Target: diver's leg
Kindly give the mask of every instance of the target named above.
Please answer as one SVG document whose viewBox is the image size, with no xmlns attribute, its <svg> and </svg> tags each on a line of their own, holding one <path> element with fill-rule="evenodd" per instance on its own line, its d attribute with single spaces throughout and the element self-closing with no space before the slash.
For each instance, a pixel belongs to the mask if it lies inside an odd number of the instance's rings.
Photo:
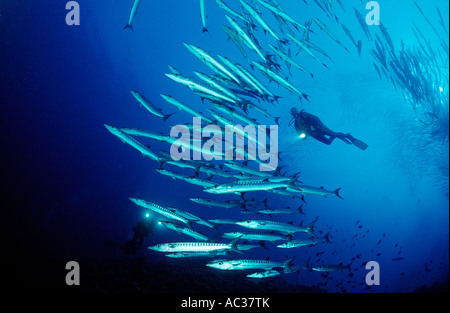
<svg viewBox="0 0 450 313">
<path fill-rule="evenodd" d="M 348 137 L 348 135 L 343 133 L 337 132 L 335 132 L 334 135 L 337 139 L 338 138 L 348 144 L 352 144 L 352 140 Z"/>
<path fill-rule="evenodd" d="M 336 137 L 331 136 L 328 138 L 324 135 L 318 135 L 313 137 L 315 138 L 315 139 L 325 144 L 329 145 L 333 142 Z"/>
</svg>

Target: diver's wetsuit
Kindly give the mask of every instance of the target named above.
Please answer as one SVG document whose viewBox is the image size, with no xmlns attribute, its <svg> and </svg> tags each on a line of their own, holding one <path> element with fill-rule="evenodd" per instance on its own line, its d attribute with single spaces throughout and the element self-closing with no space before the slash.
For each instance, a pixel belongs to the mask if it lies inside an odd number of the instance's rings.
<svg viewBox="0 0 450 313">
<path fill-rule="evenodd" d="M 298 113 L 296 110 L 291 111 L 291 112 L 295 119 L 295 128 L 299 134 L 303 133 L 307 136 L 310 136 L 323 143 L 329 145 L 334 141 L 334 139 L 338 138 L 348 144 L 354 143 L 356 139 L 349 134 L 345 134 L 340 132 L 335 132 L 331 130 L 326 126 L 322 122 L 318 117 L 309 113 L 302 111 Z"/>
<path fill-rule="evenodd" d="M 124 245 L 123 249 L 126 254 L 135 254 L 137 250 L 143 246 L 145 238 L 150 234 L 154 235 L 153 234 L 153 229 L 156 225 L 156 221 L 147 218 L 143 218 L 143 219 L 139 221 L 133 229 L 134 233 L 133 238 Z"/>
</svg>

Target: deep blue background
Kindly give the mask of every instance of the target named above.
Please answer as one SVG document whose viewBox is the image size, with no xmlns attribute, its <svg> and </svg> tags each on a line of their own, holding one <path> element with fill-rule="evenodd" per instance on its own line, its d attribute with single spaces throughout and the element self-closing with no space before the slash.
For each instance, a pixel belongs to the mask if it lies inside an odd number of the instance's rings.
<svg viewBox="0 0 450 313">
<path fill-rule="evenodd" d="M 179 113 L 165 124 L 141 108 L 131 95 L 129 89 L 139 90 L 166 112 L 175 112 L 158 95 L 169 94 L 203 110 L 200 100 L 188 90 L 164 77 L 170 64 L 183 73 L 210 71 L 185 49 L 183 41 L 246 63 L 223 32 L 220 25 L 227 23 L 223 13 L 213 1 L 207 1 L 208 27 L 212 36 L 202 33 L 198 1 L 162 1 L 157 4 L 143 0 L 134 24 L 135 33 L 123 30 L 133 1 L 81 1 L 81 25 L 70 27 L 65 24 L 65 1 L 3 1 L 0 5 L 0 40 L 2 104 L 1 122 L 3 182 L 2 194 L 5 237 L 4 258 L 10 260 L 75 259 L 113 257 L 103 244 L 105 239 L 123 242 L 129 238 L 132 227 L 145 213 L 129 201 L 128 196 L 141 197 L 162 204 L 176 206 L 204 217 L 248 218 L 238 212 L 198 206 L 189 201 L 190 197 L 208 197 L 197 187 L 159 175 L 154 170 L 156 165 L 109 134 L 102 124 L 149 129 L 169 133 L 168 125 L 189 122 L 189 114 Z M 312 256 L 311 264 L 348 262 L 360 255 L 351 265 L 360 269 L 352 280 L 364 281 L 363 261 L 378 260 L 382 269 L 382 284 L 375 292 L 407 291 L 448 278 L 448 172 L 448 144 L 434 143 L 423 148 L 429 139 L 412 111 L 388 82 L 380 81 L 373 67 L 368 44 L 354 18 L 352 5 L 364 13 L 364 6 L 357 1 L 347 4 L 346 15 L 336 8 L 355 38 L 364 40 L 361 59 L 339 25 L 328 19 L 312 4 L 307 7 L 294 1 L 282 1 L 284 7 L 301 21 L 316 15 L 327 23 L 353 53 L 349 55 L 318 29 L 315 39 L 333 58 L 336 64 L 326 61 L 331 70 L 326 71 L 304 55 L 298 58 L 316 75 L 314 80 L 294 69 L 292 81 L 311 96 L 311 104 L 304 104 L 307 110 L 320 116 L 329 127 L 338 131 L 349 132 L 370 144 L 369 150 L 363 152 L 339 142 L 327 147 L 313 141 L 299 142 L 293 129 L 288 127 L 290 106 L 299 105 L 297 99 L 272 84 L 270 88 L 286 97 L 271 112 L 281 116 L 280 143 L 285 170 L 291 173 L 302 171 L 302 180 L 308 184 L 333 189 L 341 187 L 344 199 L 307 197 L 305 223 L 319 216 L 318 229 L 333 232 L 333 245 L 288 251 L 270 250 L 273 260 L 296 255 L 297 265 Z M 402 37 L 406 44 L 415 44 L 410 31 L 412 20 L 422 26 L 424 33 L 430 33 L 411 1 L 381 2 L 383 20 L 397 45 Z M 420 1 L 425 12 L 435 17 L 435 8 L 439 6 L 448 25 L 448 1 Z M 320 274 L 304 272 L 300 277 L 285 277 L 305 284 L 316 284 L 321 281 Z M 271 196 L 268 203 L 275 207 L 298 206 L 300 202 L 281 197 Z M 162 242 L 180 238 L 161 229 L 154 240 Z M 269 251 L 256 251 L 248 257 L 266 257 Z M 335 281 L 347 281 L 346 276 L 334 272 Z M 149 261 L 161 257 L 155 253 L 146 251 Z M 320 262 L 314 257 L 317 251 L 326 251 Z M 168 149 L 167 145 L 156 143 L 151 149 Z M 303 217 L 281 217 L 298 223 Z M 393 262 L 395 256 L 405 257 L 403 261 Z"/>
</svg>

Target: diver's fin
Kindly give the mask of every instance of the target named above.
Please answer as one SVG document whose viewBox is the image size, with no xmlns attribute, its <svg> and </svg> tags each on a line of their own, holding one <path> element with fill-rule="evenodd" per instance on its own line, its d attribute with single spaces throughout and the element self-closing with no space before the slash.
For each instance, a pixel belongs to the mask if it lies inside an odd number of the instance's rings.
<svg viewBox="0 0 450 313">
<path fill-rule="evenodd" d="M 368 147 L 368 144 L 365 143 L 357 139 L 353 139 L 355 140 L 352 140 L 353 145 L 354 145 L 358 148 L 365 151 Z"/>
</svg>

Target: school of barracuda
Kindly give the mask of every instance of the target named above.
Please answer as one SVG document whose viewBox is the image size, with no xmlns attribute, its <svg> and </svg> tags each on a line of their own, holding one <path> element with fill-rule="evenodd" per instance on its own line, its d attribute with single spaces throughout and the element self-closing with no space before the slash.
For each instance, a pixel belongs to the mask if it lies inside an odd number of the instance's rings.
<svg viewBox="0 0 450 313">
<path fill-rule="evenodd" d="M 327 272 L 350 270 L 350 265 L 339 264 L 310 266 L 307 259 L 300 267 L 293 264 L 294 257 L 284 260 L 259 260 L 237 257 L 255 248 L 265 248 L 265 242 L 275 243 L 276 247 L 284 250 L 322 244 L 332 244 L 328 234 L 320 238 L 315 233 L 317 219 L 297 225 L 276 221 L 279 215 L 304 215 L 303 206 L 299 204 L 297 208 L 274 208 L 268 203 L 267 193 L 287 196 L 305 202 L 305 195 L 334 196 L 341 198 L 340 188 L 328 190 L 322 187 L 309 186 L 300 181 L 300 173 L 281 173 L 282 164 L 274 172 L 261 171 L 251 166 L 252 162 L 260 164 L 261 160 L 229 161 L 173 160 L 169 152 L 156 152 L 133 137 L 148 138 L 171 145 L 178 139 L 173 137 L 149 130 L 104 126 L 122 141 L 158 163 L 158 173 L 202 187 L 206 195 L 222 194 L 241 195 L 241 200 L 216 200 L 211 197 L 189 199 L 196 203 L 210 207 L 231 208 L 241 208 L 242 220 L 216 219 L 205 220 L 185 210 L 143 199 L 130 198 L 136 205 L 157 213 L 161 216 L 160 224 L 179 233 L 182 238 L 191 237 L 196 241 L 185 241 L 161 243 L 148 248 L 172 258 L 206 257 L 211 259 L 205 266 L 221 270 L 239 270 L 252 271 L 246 276 L 252 278 L 264 278 L 306 270 Z M 299 101 L 312 101 L 306 91 L 288 81 L 294 74 L 303 75 L 305 79 L 314 79 L 314 74 L 301 64 L 303 59 L 311 59 L 328 69 L 325 59 L 334 63 L 330 55 L 313 42 L 315 37 L 322 36 L 334 42 L 337 47 L 352 53 L 326 23 L 339 23 L 356 49 L 353 53 L 361 54 L 362 40 L 356 40 L 345 25 L 340 23 L 337 14 L 338 9 L 345 11 L 344 4 L 339 0 L 314 0 L 315 5 L 325 12 L 330 21 L 324 22 L 313 16 L 305 23 L 301 23 L 284 10 L 278 0 L 215 0 L 216 4 L 222 9 L 229 24 L 223 26 L 223 30 L 248 63 L 242 64 L 228 57 L 206 50 L 191 43 L 183 43 L 187 50 L 211 71 L 206 73 L 204 68 L 194 71 L 194 75 L 182 74 L 170 65 L 167 78 L 188 88 L 211 106 L 206 112 L 198 112 L 194 105 L 190 105 L 173 96 L 161 94 L 162 98 L 171 106 L 161 109 L 137 91 L 131 90 L 132 96 L 149 112 L 165 121 L 173 115 L 174 108 L 196 117 L 201 117 L 202 122 L 222 126 L 239 124 L 258 125 L 257 116 L 269 118 L 278 124 L 280 118 L 271 113 L 275 107 L 280 108 L 279 100 L 287 93 L 298 97 Z M 355 14 L 369 41 L 376 37 L 376 47 L 371 52 L 375 59 L 374 66 L 396 85 L 402 85 L 404 96 L 415 103 L 426 100 L 432 104 L 448 100 L 448 91 L 420 93 L 413 83 L 421 80 L 414 77 L 418 73 L 427 74 L 423 71 L 417 71 L 410 65 L 424 66 L 433 62 L 430 54 L 434 49 L 423 47 L 429 53 L 407 50 L 404 46 L 397 56 L 393 44 L 384 25 L 380 28 L 382 37 L 368 30 L 360 12 L 354 7 Z M 193 228 L 193 224 L 215 229 L 223 239 L 209 238 Z M 213 1 L 200 0 L 201 20 L 204 33 L 208 31 L 206 9 Z M 135 0 L 126 28 L 133 30 L 132 24 L 141 1 Z M 241 230 L 221 233 L 219 225 L 236 225 Z M 265 200 L 261 201 L 244 197 L 248 192 L 261 194 Z M 247 214 L 258 214 L 266 217 L 262 219 L 246 219 Z M 422 37 L 420 30 L 416 29 L 419 42 L 426 42 Z M 434 133 L 442 138 L 446 133 L 439 129 Z M 269 15 L 276 21 L 277 25 L 269 24 Z M 443 38 L 442 44 L 448 55 L 448 46 Z M 264 42 L 271 40 L 271 44 L 260 44 L 264 32 Z M 441 119 L 443 114 L 438 112 L 431 116 Z M 192 143 L 190 150 L 198 149 L 198 145 Z M 422 99 L 438 95 L 439 99 Z M 433 89 L 444 85 L 435 83 Z M 253 240 L 260 244 L 248 244 Z"/>
</svg>

